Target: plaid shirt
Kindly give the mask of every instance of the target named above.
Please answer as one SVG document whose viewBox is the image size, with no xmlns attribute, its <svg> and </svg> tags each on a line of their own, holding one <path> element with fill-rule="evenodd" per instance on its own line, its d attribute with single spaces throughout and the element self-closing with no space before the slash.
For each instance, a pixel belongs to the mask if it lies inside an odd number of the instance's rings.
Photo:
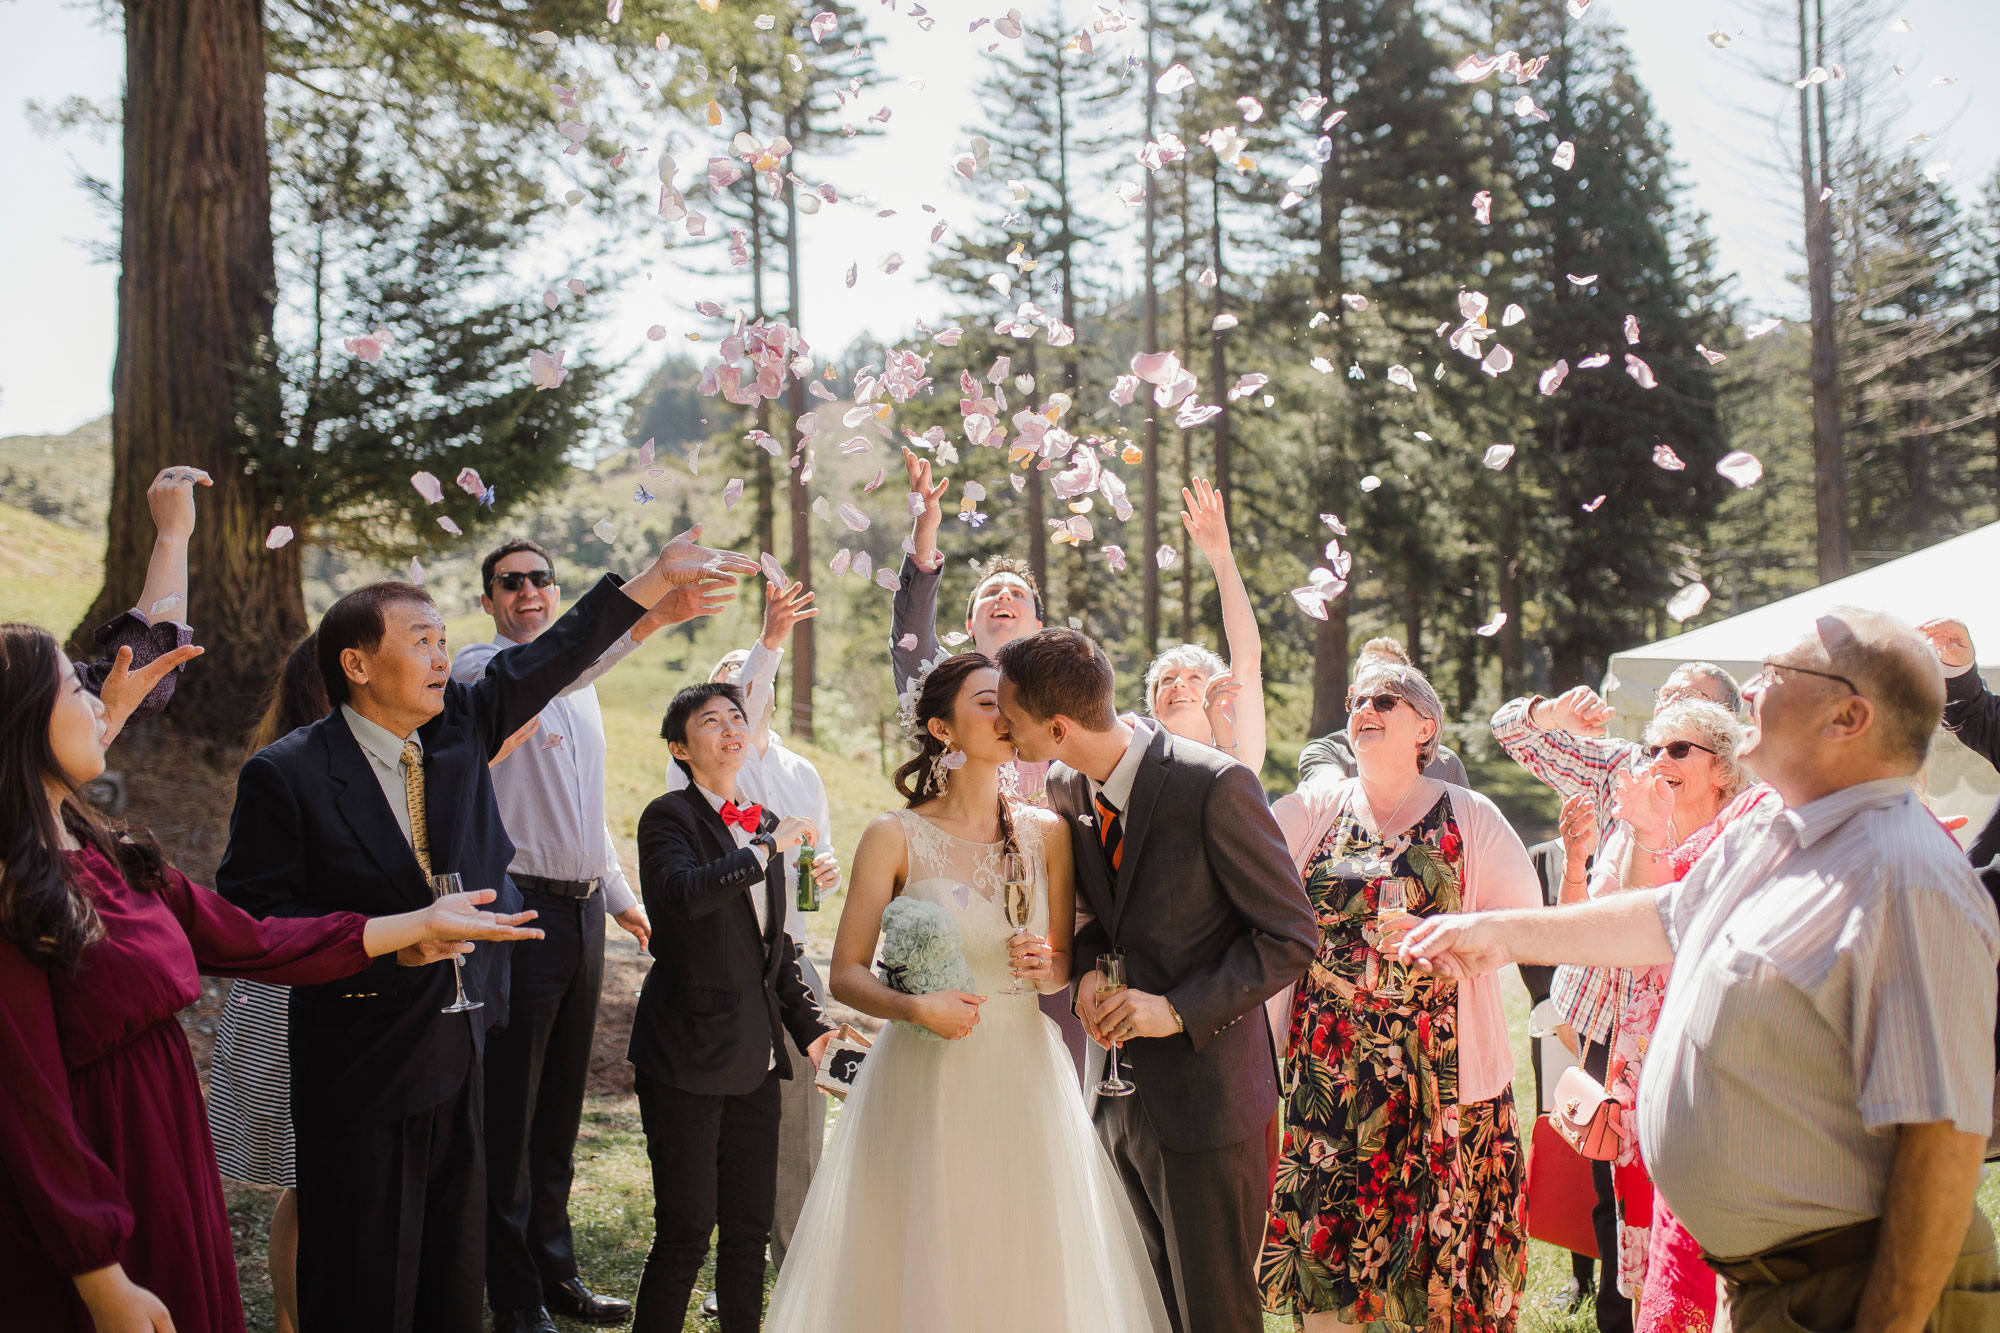
<svg viewBox="0 0 2000 1333">
<path fill-rule="evenodd" d="M 1613 815 L 1615 773 L 1630 763 L 1639 746 L 1623 739 L 1589 737 L 1537 728 L 1527 718 L 1539 695 L 1509 701 L 1494 715 L 1491 725 L 1495 740 L 1511 758 L 1564 798 L 1587 792 L 1596 803 L 1601 845 L 1588 891 L 1592 898 L 1623 889 L 1617 873 L 1626 833 Z M 1556 969 L 1550 997 L 1559 1015 L 1573 1027 L 1581 1039 L 1597 1044 L 1608 1044 L 1614 1009 L 1631 1003 L 1634 974 L 1628 969 L 1565 965 Z"/>
</svg>

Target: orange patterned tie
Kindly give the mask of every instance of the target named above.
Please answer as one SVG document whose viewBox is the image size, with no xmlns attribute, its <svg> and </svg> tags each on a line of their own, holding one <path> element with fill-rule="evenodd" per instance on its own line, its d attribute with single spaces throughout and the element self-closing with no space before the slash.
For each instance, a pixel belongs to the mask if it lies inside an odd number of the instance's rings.
<svg viewBox="0 0 2000 1333">
<path fill-rule="evenodd" d="M 417 860 L 428 882 L 432 874 L 429 850 L 422 749 L 412 740 L 405 740 L 400 757 L 405 769 L 405 784 L 412 845 Z"/>
<path fill-rule="evenodd" d="M 1100 839 L 1106 860 L 1114 879 L 1122 866 L 1122 849 L 1123 831 L 1120 811 L 1100 794 L 1095 799 L 1100 825 Z"/>
</svg>

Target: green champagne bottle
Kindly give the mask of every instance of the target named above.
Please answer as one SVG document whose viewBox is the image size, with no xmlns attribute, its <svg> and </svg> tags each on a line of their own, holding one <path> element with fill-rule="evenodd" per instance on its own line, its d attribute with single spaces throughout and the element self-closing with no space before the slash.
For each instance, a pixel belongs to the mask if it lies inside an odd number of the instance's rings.
<svg viewBox="0 0 2000 1333">
<path fill-rule="evenodd" d="M 817 850 L 809 843 L 798 848 L 796 900 L 799 910 L 817 912 L 821 907 L 818 884 L 813 876 L 813 866 Z"/>
</svg>

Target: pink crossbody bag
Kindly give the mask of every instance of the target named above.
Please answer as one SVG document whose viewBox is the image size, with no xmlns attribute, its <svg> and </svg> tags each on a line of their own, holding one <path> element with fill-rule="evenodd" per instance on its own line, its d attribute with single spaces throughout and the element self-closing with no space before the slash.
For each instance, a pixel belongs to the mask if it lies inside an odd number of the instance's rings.
<svg viewBox="0 0 2000 1333">
<path fill-rule="evenodd" d="M 1623 1122 L 1623 1107 L 1601 1082 L 1578 1065 L 1566 1069 L 1557 1080 L 1550 1120 L 1561 1138 L 1585 1158 L 1600 1161 L 1614 1161 L 1629 1133 Z M 1615 1007 L 1608 1043 L 1615 1048 L 1622 1016 L 1622 1004 Z"/>
</svg>

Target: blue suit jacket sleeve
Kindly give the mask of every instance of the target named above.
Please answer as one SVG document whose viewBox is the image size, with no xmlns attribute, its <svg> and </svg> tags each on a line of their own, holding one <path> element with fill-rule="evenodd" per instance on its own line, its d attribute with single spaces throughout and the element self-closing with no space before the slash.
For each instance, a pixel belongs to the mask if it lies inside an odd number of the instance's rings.
<svg viewBox="0 0 2000 1333">
<path fill-rule="evenodd" d="M 482 677 L 473 683 L 449 682 L 446 689 L 458 695 L 454 703 L 462 722 L 478 732 L 489 760 L 507 740 L 585 672 L 645 614 L 645 608 L 621 591 L 622 579 L 608 573 L 550 628 L 533 641 L 495 653 Z"/>
</svg>

